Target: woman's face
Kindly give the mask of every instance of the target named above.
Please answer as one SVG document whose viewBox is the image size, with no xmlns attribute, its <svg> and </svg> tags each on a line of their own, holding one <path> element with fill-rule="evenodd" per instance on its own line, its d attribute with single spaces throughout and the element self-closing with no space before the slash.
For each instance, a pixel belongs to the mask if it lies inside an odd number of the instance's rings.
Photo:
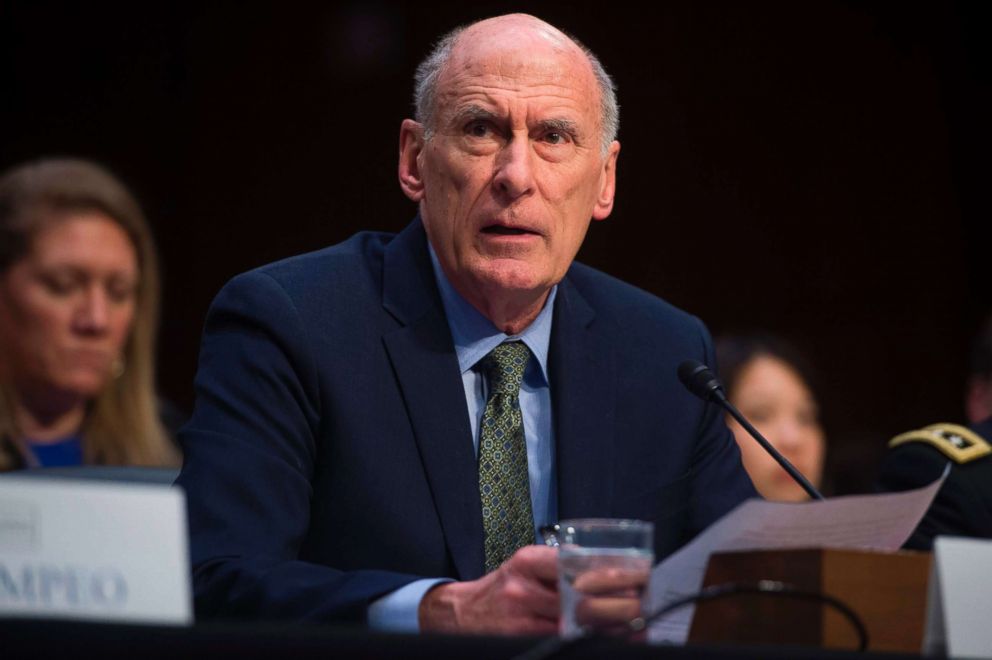
<svg viewBox="0 0 992 660">
<path fill-rule="evenodd" d="M 15 389 L 29 404 L 60 406 L 82 402 L 97 395 L 111 378 L 116 363 L 122 355 L 134 316 L 139 275 L 136 252 L 127 234 L 107 216 L 98 212 L 78 212 L 69 214 L 50 223 L 34 237 L 29 253 L 0 274 L 0 351 L 8 367 Z"/>
<path fill-rule="evenodd" d="M 796 371 L 781 360 L 768 356 L 758 356 L 745 365 L 731 391 L 731 400 L 739 409 L 768 440 L 779 451 L 818 488 L 822 479 L 825 445 L 823 430 L 819 425 L 817 405 L 810 391 Z M 727 419 L 741 450 L 744 465 L 758 491 L 768 500 L 799 501 L 807 499 L 807 495 L 734 419 Z"/>
</svg>

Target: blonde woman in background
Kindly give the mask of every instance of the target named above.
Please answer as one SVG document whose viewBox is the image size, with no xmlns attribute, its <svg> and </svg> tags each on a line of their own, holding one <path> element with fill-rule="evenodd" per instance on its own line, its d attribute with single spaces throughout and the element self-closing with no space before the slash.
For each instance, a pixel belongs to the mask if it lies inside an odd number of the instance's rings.
<svg viewBox="0 0 992 660">
<path fill-rule="evenodd" d="M 150 232 L 139 205 L 119 180 L 99 166 L 83 160 L 46 159 L 17 166 L 0 176 L 0 470 L 42 466 L 86 464 L 160 466 L 177 464 L 178 453 L 161 421 L 155 394 L 154 352 L 159 298 L 158 268 Z"/>
</svg>

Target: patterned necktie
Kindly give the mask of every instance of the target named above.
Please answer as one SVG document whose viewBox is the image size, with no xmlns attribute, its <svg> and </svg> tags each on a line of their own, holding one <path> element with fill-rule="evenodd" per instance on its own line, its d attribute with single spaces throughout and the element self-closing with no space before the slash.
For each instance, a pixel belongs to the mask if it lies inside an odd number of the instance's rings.
<svg viewBox="0 0 992 660">
<path fill-rule="evenodd" d="M 534 542 L 533 514 L 531 505 L 527 455 L 522 417 L 519 401 L 519 390 L 530 352 L 522 342 L 508 342 L 495 347 L 480 363 L 488 381 L 489 393 L 481 424 L 479 450 L 479 484 L 482 503 L 485 538 L 485 569 L 487 573 L 496 569 L 518 549 Z"/>
</svg>

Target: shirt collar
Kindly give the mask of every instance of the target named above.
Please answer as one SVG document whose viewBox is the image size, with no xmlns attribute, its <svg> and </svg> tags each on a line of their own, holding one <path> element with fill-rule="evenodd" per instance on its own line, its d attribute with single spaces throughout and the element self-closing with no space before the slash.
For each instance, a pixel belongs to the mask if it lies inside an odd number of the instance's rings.
<svg viewBox="0 0 992 660">
<path fill-rule="evenodd" d="M 498 345 L 508 340 L 519 340 L 526 344 L 536 359 L 545 382 L 549 382 L 547 374 L 547 361 L 553 312 L 553 306 L 557 291 L 557 284 L 552 288 L 540 313 L 524 331 L 515 335 L 508 335 L 502 332 L 457 292 L 445 275 L 433 247 L 428 243 L 432 266 L 454 343 L 460 371 L 464 374 Z"/>
</svg>

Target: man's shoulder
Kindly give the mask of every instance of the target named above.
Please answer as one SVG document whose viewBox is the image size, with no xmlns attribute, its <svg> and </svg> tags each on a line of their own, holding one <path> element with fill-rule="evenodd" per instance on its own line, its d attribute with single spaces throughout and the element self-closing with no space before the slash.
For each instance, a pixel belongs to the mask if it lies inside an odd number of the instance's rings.
<svg viewBox="0 0 992 660">
<path fill-rule="evenodd" d="M 378 272 L 374 265 L 381 263 L 386 246 L 395 238 L 396 234 L 376 231 L 362 231 L 339 243 L 316 250 L 286 258 L 257 267 L 237 277 L 250 277 L 267 276 L 285 285 L 297 284 L 310 285 L 335 281 L 342 275 L 352 279 L 366 273 Z"/>
<path fill-rule="evenodd" d="M 602 314 L 629 328 L 645 328 L 652 331 L 660 327 L 669 330 L 673 328 L 684 328 L 695 334 L 702 324 L 696 317 L 659 297 L 638 287 L 589 266 L 574 262 L 567 275 L 568 282 L 598 314 Z"/>
<path fill-rule="evenodd" d="M 384 232 L 363 231 L 340 243 L 259 266 L 235 276 L 225 284 L 214 299 L 212 308 L 241 310 L 254 316 L 270 316 L 285 303 L 308 318 L 312 313 L 324 317 L 324 310 L 357 309 L 362 304 L 379 299 L 381 289 L 383 254 L 396 235 Z"/>
</svg>

